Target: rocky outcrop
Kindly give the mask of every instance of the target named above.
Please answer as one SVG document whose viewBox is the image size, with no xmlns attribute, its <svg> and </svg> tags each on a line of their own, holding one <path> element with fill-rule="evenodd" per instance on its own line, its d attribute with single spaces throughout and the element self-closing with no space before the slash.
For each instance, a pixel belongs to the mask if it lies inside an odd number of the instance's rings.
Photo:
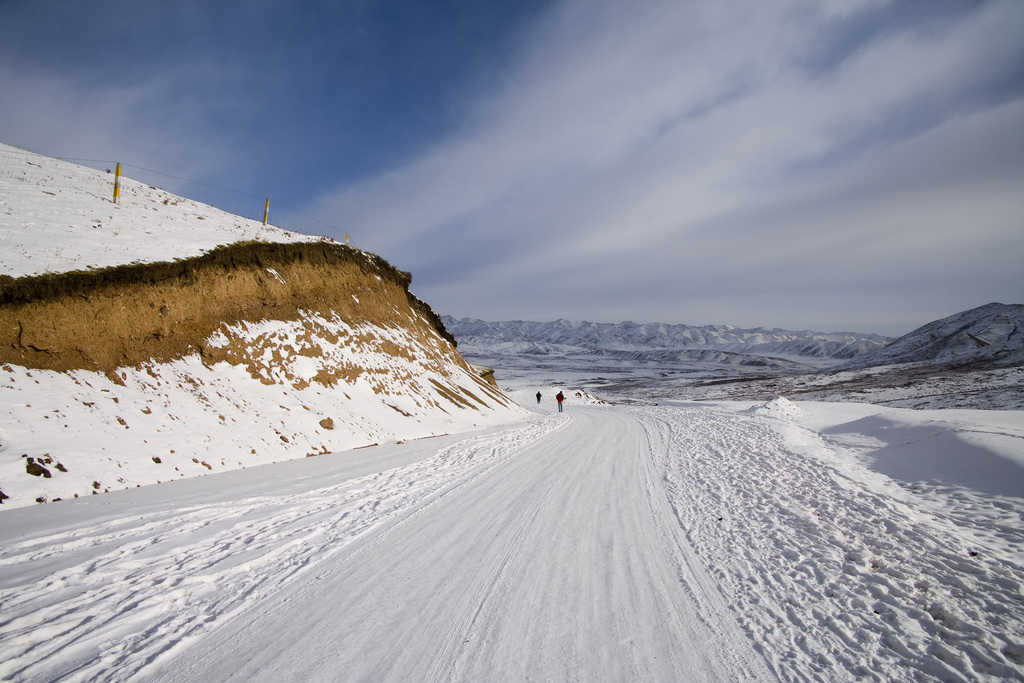
<svg viewBox="0 0 1024 683">
<path fill-rule="evenodd" d="M 376 256 L 324 238 L 295 233 L 229 213 L 124 177 L 119 202 L 111 202 L 111 176 L 99 171 L 0 145 L 0 229 L 6 237 L 0 244 L 0 509 L 73 498 L 311 456 L 349 458 L 351 449 L 503 425 L 523 419 L 524 412 L 463 359 L 438 316 L 409 291 L 411 277 Z"/>
</svg>

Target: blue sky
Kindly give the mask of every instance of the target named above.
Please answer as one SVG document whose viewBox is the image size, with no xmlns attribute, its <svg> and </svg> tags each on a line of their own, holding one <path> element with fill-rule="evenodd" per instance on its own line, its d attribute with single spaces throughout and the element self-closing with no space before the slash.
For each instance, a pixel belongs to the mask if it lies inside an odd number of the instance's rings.
<svg viewBox="0 0 1024 683">
<path fill-rule="evenodd" d="M 573 0 L 501 2 L 71 2 L 0 0 L 0 141 L 59 156 L 110 159 L 279 200 L 351 234 L 352 242 L 413 273 L 413 290 L 442 314 L 498 319 L 667 322 L 902 334 L 930 320 L 992 301 L 1024 303 L 1024 8 L 1020 0 L 819 0 L 689 2 Z"/>
</svg>

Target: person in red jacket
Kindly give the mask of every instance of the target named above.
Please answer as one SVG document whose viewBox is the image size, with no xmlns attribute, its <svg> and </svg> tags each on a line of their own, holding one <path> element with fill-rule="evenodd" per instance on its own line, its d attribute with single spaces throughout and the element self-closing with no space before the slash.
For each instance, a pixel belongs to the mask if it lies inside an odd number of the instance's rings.
<svg viewBox="0 0 1024 683">
<path fill-rule="evenodd" d="M 558 403 L 558 411 L 561 412 L 563 411 L 563 403 L 564 397 L 561 391 L 556 395 L 556 399 Z"/>
</svg>

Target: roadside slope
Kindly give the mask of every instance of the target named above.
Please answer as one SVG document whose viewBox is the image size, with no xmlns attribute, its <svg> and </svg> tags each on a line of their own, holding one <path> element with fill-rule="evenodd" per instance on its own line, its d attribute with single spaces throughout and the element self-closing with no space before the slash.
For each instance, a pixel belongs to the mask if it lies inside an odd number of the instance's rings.
<svg viewBox="0 0 1024 683">
<path fill-rule="evenodd" d="M 0 180 L 4 232 L 0 279 L 0 501 L 4 509 L 163 482 L 223 470 L 355 448 L 385 441 L 452 433 L 521 419 L 522 411 L 461 357 L 436 313 L 409 291 L 411 276 L 374 255 L 322 238 L 296 236 L 144 187 L 114 205 L 87 189 L 105 179 L 97 172 L 22 152 L 5 158 Z M 90 221 L 98 206 L 113 213 L 114 235 Z M 62 272 L 38 272 L 38 265 L 84 264 L 87 268 Z M 240 234 L 260 237 L 216 247 Z M 48 232 L 56 243 L 37 239 Z M 163 223 L 147 218 L 158 213 Z"/>
</svg>

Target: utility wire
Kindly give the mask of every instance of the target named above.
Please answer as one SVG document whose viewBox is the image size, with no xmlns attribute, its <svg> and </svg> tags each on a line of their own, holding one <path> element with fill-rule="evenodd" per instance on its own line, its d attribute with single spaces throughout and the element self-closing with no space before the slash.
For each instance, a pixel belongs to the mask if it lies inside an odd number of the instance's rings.
<svg viewBox="0 0 1024 683">
<path fill-rule="evenodd" d="M 122 163 L 122 167 L 129 167 L 181 181 L 209 187 L 220 190 L 258 198 L 263 198 L 264 196 L 217 186 L 207 183 L 192 180 L 164 173 L 126 163 Z"/>
<path fill-rule="evenodd" d="M 76 158 L 54 157 L 50 157 L 55 159 L 69 161 L 78 161 L 90 163 L 112 164 L 116 164 L 116 161 L 105 160 L 83 159 Z"/>
<path fill-rule="evenodd" d="M 308 219 L 320 224 L 333 230 L 339 230 L 338 228 L 306 214 L 285 205 L 279 202 L 274 202 L 275 205 L 286 209 L 302 216 Z"/>
</svg>

